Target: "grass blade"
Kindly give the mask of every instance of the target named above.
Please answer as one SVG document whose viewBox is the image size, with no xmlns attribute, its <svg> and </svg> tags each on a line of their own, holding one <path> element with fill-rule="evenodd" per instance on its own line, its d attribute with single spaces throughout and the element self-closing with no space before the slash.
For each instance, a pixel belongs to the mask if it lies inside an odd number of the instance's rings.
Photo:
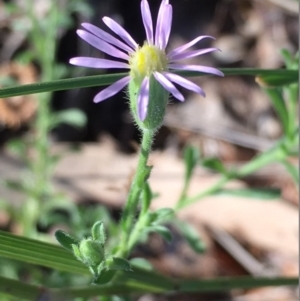
<svg viewBox="0 0 300 301">
<path fill-rule="evenodd" d="M 127 75 L 127 73 L 120 73 L 116 74 L 109 74 L 93 76 L 89 76 L 74 78 L 63 79 L 49 82 L 37 83 L 19 86 L 16 86 L 0 89 L 0 98 L 31 94 L 38 93 L 82 88 L 108 85 Z M 298 70 L 277 69 L 271 70 L 266 69 L 234 68 L 225 68 L 220 70 L 226 75 L 237 75 L 260 76 L 275 76 L 277 81 L 277 82 L 289 80 L 289 82 L 298 82 Z M 203 73 L 182 71 L 177 73 L 184 76 L 191 77 L 204 75 Z"/>
</svg>

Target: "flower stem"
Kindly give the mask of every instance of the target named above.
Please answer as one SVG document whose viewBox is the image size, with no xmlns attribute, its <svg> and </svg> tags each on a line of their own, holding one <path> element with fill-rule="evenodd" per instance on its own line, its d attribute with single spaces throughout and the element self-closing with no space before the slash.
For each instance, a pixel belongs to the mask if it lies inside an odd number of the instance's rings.
<svg viewBox="0 0 300 301">
<path fill-rule="evenodd" d="M 147 228 L 149 221 L 149 215 L 145 214 L 146 215 L 140 215 L 134 227 L 131 232 L 129 239 L 128 238 L 127 249 L 128 251 L 132 250 L 137 243 L 138 243 L 141 233 L 146 226 Z"/>
<path fill-rule="evenodd" d="M 150 153 L 154 135 L 156 131 L 150 130 L 143 130 L 142 135 L 141 149 L 140 151 L 136 173 L 133 180 L 128 196 L 125 206 L 121 223 L 122 231 L 122 237 L 119 251 L 117 255 L 126 257 L 129 251 L 127 247 L 132 230 L 137 209 L 138 202 L 142 191 L 151 171 L 151 167 L 147 165 L 148 158 Z"/>
</svg>

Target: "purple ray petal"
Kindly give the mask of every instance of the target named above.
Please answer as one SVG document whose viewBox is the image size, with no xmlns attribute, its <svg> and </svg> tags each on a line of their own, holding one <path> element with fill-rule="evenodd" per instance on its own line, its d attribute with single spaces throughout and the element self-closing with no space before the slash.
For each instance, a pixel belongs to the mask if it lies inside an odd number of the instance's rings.
<svg viewBox="0 0 300 301">
<path fill-rule="evenodd" d="M 86 29 L 96 36 L 105 41 L 120 48 L 121 49 L 127 51 L 128 53 L 132 53 L 133 51 L 134 50 L 121 41 L 117 39 L 110 34 L 95 26 L 91 24 L 87 23 L 82 23 L 81 25 Z"/>
<path fill-rule="evenodd" d="M 161 32 L 162 38 L 162 42 L 161 49 L 165 49 L 168 43 L 171 30 L 172 20 L 172 13 L 173 15 L 172 7 L 171 5 L 167 5 L 164 16 L 164 21 L 162 25 Z"/>
<path fill-rule="evenodd" d="M 141 121 L 144 121 L 147 115 L 147 111 L 149 99 L 149 77 L 145 77 L 143 80 L 139 93 L 137 103 L 138 101 L 138 116 Z"/>
<path fill-rule="evenodd" d="M 106 69 L 111 68 L 129 69 L 130 68 L 129 64 L 128 64 L 121 62 L 104 59 L 95 58 L 85 57 L 76 57 L 71 59 L 70 59 L 69 63 L 73 65 L 85 67 L 96 68 L 102 68 Z"/>
<path fill-rule="evenodd" d="M 191 47 L 197 43 L 198 42 L 205 38 L 208 38 L 215 39 L 215 38 L 211 36 L 206 35 L 204 36 L 200 36 L 191 41 L 190 42 L 183 45 L 175 49 L 168 53 L 168 55 L 167 55 L 170 60 L 174 57 L 173 56 L 178 54 Z"/>
<path fill-rule="evenodd" d="M 127 31 L 116 22 L 112 19 L 108 17 L 104 17 L 102 20 L 107 26 L 128 44 L 131 48 L 135 50 L 138 46 L 137 44 Z"/>
<path fill-rule="evenodd" d="M 170 64 L 167 66 L 171 69 L 180 70 L 195 71 L 212 74 L 219 76 L 224 76 L 224 74 L 220 71 L 214 68 L 210 67 L 195 65 L 188 65 L 174 64 Z"/>
<path fill-rule="evenodd" d="M 96 48 L 107 54 L 109 54 L 111 56 L 121 58 L 128 61 L 129 60 L 129 56 L 123 52 L 116 48 L 112 46 L 106 42 L 100 39 L 94 35 L 90 33 L 83 30 L 77 30 L 77 34 L 84 40 Z"/>
<path fill-rule="evenodd" d="M 189 80 L 186 79 L 178 75 L 173 73 L 163 72 L 163 74 L 166 78 L 175 83 L 187 89 L 195 92 L 203 96 L 204 97 L 206 96 L 204 91 L 197 85 Z"/>
<path fill-rule="evenodd" d="M 154 72 L 153 74 L 158 82 L 169 92 L 176 98 L 181 101 L 184 101 L 184 97 L 177 89 L 163 74 L 158 72 Z"/>
<path fill-rule="evenodd" d="M 204 49 L 179 53 L 173 56 L 171 60 L 170 60 L 171 62 L 176 61 L 193 57 L 205 54 L 211 52 L 215 51 L 219 51 L 219 49 L 217 48 L 206 48 L 208 49 Z"/>
<path fill-rule="evenodd" d="M 162 28 L 164 21 L 165 12 L 166 8 L 169 3 L 169 1 L 167 0 L 162 0 L 159 10 L 157 20 L 155 34 L 155 45 L 160 48 L 161 48 L 163 36 L 162 35 Z"/>
<path fill-rule="evenodd" d="M 126 76 L 111 85 L 103 90 L 94 97 L 94 102 L 97 103 L 102 101 L 116 94 L 121 90 L 128 84 L 130 80 L 130 76 Z"/>
<path fill-rule="evenodd" d="M 141 3 L 141 10 L 144 27 L 146 32 L 147 40 L 149 44 L 153 45 L 153 24 L 150 10 L 149 5 L 147 0 L 142 0 Z"/>
</svg>

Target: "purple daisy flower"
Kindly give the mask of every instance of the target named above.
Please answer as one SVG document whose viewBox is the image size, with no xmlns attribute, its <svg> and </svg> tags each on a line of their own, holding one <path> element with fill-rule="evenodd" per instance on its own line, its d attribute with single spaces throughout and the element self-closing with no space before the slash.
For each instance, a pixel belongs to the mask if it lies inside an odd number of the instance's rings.
<svg viewBox="0 0 300 301">
<path fill-rule="evenodd" d="M 141 121 L 144 121 L 147 115 L 147 110 L 149 99 L 149 93 L 150 77 L 153 76 L 162 86 L 165 89 L 180 101 L 184 101 L 184 97 L 175 86 L 174 83 L 199 94 L 205 96 L 204 91 L 196 84 L 174 73 L 173 70 L 182 70 L 197 71 L 220 76 L 224 74 L 215 68 L 197 65 L 188 65 L 180 64 L 179 61 L 185 59 L 195 57 L 200 55 L 219 50 L 216 48 L 210 48 L 188 51 L 188 49 L 204 38 L 214 38 L 210 36 L 200 36 L 189 42 L 173 50 L 166 54 L 165 49 L 169 39 L 171 29 L 172 17 L 172 7 L 169 3 L 169 0 L 162 0 L 159 10 L 155 32 L 155 35 L 148 0 L 141 0 L 141 10 L 144 27 L 146 32 L 147 40 L 141 48 L 123 27 L 110 18 L 104 17 L 103 22 L 115 33 L 121 38 L 119 40 L 110 34 L 91 24 L 83 23 L 82 26 L 87 30 L 77 30 L 77 34 L 88 43 L 103 52 L 126 62 L 105 59 L 85 57 L 76 57 L 71 59 L 70 63 L 74 65 L 93 68 L 120 68 L 129 69 L 129 74 L 103 90 L 95 96 L 94 101 L 97 103 L 114 95 L 124 88 L 133 79 L 140 87 L 137 99 L 138 116 Z"/>
</svg>

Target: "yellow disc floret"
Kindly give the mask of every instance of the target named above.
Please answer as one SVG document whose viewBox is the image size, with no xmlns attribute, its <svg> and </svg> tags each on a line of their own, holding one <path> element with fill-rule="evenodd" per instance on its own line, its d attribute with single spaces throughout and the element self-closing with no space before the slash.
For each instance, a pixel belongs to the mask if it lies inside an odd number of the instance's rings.
<svg viewBox="0 0 300 301">
<path fill-rule="evenodd" d="M 129 62 L 130 66 L 130 74 L 135 81 L 141 82 L 145 76 L 150 76 L 155 71 L 162 72 L 160 71 L 166 70 L 167 66 L 167 58 L 165 52 L 157 47 L 153 45 L 148 45 L 150 44 L 146 43 L 144 45 L 131 55 Z"/>
</svg>

